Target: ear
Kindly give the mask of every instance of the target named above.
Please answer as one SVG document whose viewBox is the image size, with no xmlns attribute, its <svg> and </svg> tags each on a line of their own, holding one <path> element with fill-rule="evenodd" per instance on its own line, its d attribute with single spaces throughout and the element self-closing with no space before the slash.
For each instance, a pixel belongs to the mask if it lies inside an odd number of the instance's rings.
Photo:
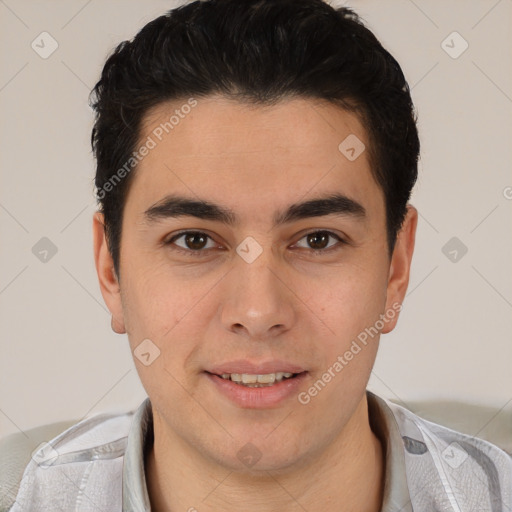
<svg viewBox="0 0 512 512">
<path fill-rule="evenodd" d="M 418 215 L 416 208 L 409 204 L 407 206 L 407 213 L 397 238 L 391 259 L 388 277 L 386 305 L 386 311 L 393 310 L 398 313 L 405 297 L 409 281 L 410 271 L 415 242 L 415 238 Z M 393 318 L 387 321 L 382 331 L 383 335 L 393 330 L 396 325 L 399 316 L 397 313 Z"/>
<path fill-rule="evenodd" d="M 104 226 L 104 218 L 102 212 L 95 212 L 93 219 L 93 239 L 94 257 L 101 293 L 106 304 L 112 315 L 111 326 L 115 333 L 122 334 L 126 333 L 123 314 L 120 290 L 120 286 L 114 268 L 113 260 L 107 244 Z"/>
</svg>

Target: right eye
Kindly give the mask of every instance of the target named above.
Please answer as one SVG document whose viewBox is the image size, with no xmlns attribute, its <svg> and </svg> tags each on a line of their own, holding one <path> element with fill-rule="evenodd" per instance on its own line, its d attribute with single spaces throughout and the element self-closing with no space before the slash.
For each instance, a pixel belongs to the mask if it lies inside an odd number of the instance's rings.
<svg viewBox="0 0 512 512">
<path fill-rule="evenodd" d="M 171 249 L 176 250 L 179 252 L 189 255 L 200 256 L 204 255 L 204 252 L 212 248 L 212 246 L 206 247 L 208 239 L 213 243 L 213 239 L 210 236 L 203 232 L 197 231 L 184 231 L 175 235 L 165 242 L 166 247 L 174 245 L 178 248 L 171 247 Z M 182 239 L 181 244 L 176 242 L 181 239 Z"/>
</svg>

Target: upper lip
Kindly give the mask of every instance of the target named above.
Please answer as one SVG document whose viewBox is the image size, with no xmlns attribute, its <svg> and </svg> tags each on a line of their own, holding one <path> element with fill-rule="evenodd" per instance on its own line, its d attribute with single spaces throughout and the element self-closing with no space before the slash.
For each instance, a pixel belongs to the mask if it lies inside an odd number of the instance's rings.
<svg viewBox="0 0 512 512">
<path fill-rule="evenodd" d="M 298 365 L 283 361 L 275 360 L 257 363 L 246 360 L 236 360 L 218 364 L 207 370 L 207 372 L 218 375 L 227 374 L 248 374 L 257 375 L 270 374 L 279 372 L 290 373 L 300 373 L 305 371 L 305 369 Z"/>
</svg>

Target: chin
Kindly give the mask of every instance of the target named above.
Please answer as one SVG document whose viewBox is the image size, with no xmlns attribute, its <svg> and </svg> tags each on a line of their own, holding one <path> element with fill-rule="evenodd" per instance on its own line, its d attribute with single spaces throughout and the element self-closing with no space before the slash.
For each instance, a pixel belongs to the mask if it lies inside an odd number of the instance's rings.
<svg viewBox="0 0 512 512">
<path fill-rule="evenodd" d="M 303 465 L 308 458 L 303 439 L 294 439 L 283 430 L 284 435 L 271 438 L 274 434 L 267 435 L 270 429 L 264 435 L 257 436 L 243 435 L 235 437 L 236 441 L 232 442 L 227 452 L 217 453 L 217 462 L 231 471 L 252 476 L 269 478 L 267 472 L 287 473 Z"/>
</svg>

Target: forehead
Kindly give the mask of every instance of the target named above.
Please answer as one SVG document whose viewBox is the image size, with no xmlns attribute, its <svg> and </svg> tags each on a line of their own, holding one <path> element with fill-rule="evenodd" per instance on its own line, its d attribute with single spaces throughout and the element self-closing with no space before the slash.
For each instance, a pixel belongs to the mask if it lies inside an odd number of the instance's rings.
<svg viewBox="0 0 512 512">
<path fill-rule="evenodd" d="M 357 115 L 328 103 L 306 99 L 289 99 L 270 106 L 265 106 L 242 103 L 219 97 L 210 97 L 191 101 L 187 99 L 160 104 L 148 112 L 143 121 L 138 145 L 152 146 L 137 165 L 127 200 L 141 212 L 168 193 L 173 193 L 210 199 L 261 217 L 266 214 L 261 205 L 293 203 L 309 194 L 316 196 L 337 191 L 364 204 L 371 210 L 373 202 L 377 209 L 382 201 L 380 188 L 376 184 L 370 171 L 367 134 Z"/>
</svg>

